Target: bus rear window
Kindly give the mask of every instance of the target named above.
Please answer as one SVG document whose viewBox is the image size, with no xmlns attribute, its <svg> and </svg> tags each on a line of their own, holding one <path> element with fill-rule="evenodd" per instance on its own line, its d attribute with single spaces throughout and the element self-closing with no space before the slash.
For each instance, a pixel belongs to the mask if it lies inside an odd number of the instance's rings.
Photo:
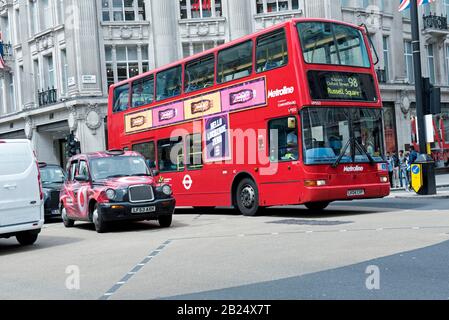
<svg viewBox="0 0 449 320">
<path fill-rule="evenodd" d="M 209 55 L 196 60 L 195 60 L 186 64 L 185 71 L 184 91 L 187 93 L 190 92 L 213 86 L 214 82 L 214 66 L 215 62 L 214 55 Z"/>
<path fill-rule="evenodd" d="M 142 79 L 137 80 L 133 82 L 132 106 L 133 108 L 138 107 L 152 103 L 154 100 L 154 76 L 152 75 Z"/>
<path fill-rule="evenodd" d="M 319 64 L 344 65 L 358 67 L 370 67 L 370 63 L 368 54 L 362 34 L 358 29 L 344 25 L 325 22 L 302 22 L 297 24 L 298 33 L 300 38 L 304 58 L 306 63 Z"/>
<path fill-rule="evenodd" d="M 114 112 L 119 112 L 124 111 L 128 109 L 129 99 L 129 84 L 125 84 L 127 85 L 120 86 L 114 89 L 113 111 Z"/>
<path fill-rule="evenodd" d="M 217 72 L 218 74 L 217 83 L 223 83 L 241 78 L 248 76 L 252 73 L 253 65 L 253 61 L 252 52 L 253 44 L 251 40 L 235 46 L 228 49 L 221 50 L 218 54 L 218 68 Z"/>
<path fill-rule="evenodd" d="M 181 94 L 182 70 L 181 66 L 176 66 L 176 67 L 168 69 L 157 74 L 156 88 L 157 94 L 157 99 L 158 101 L 177 96 Z"/>
</svg>

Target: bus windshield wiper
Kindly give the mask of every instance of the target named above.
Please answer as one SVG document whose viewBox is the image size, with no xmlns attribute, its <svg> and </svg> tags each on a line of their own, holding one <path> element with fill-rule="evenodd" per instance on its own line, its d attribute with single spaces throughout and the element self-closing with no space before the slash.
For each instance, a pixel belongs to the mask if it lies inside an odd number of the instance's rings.
<svg viewBox="0 0 449 320">
<path fill-rule="evenodd" d="M 332 165 L 333 168 L 335 168 L 339 165 L 345 154 L 352 141 L 353 138 L 350 138 L 347 142 L 344 147 L 340 152 L 340 153 L 338 157 Z"/>
<path fill-rule="evenodd" d="M 375 161 L 372 156 L 368 153 L 364 147 L 360 145 L 360 143 L 356 140 L 354 140 L 356 148 L 363 154 L 366 155 L 371 165 L 375 163 Z"/>
</svg>

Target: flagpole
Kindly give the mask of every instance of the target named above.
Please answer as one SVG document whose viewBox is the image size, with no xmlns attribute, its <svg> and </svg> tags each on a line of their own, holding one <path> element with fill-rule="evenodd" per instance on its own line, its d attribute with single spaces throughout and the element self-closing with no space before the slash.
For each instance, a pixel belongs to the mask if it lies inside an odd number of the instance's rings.
<svg viewBox="0 0 449 320">
<path fill-rule="evenodd" d="M 426 153 L 426 138 L 425 125 L 423 103 L 423 89 L 422 72 L 421 59 L 420 42 L 418 10 L 417 0 L 410 0 L 411 18 L 412 40 L 413 59 L 414 63 L 415 86 L 416 106 L 416 114 L 418 125 L 419 147 L 419 153 Z"/>
</svg>

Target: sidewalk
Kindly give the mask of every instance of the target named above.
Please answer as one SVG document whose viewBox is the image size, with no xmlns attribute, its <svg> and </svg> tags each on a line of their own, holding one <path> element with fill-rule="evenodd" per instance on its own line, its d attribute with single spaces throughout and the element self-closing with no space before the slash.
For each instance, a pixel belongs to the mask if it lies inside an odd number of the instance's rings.
<svg viewBox="0 0 449 320">
<path fill-rule="evenodd" d="M 390 197 L 401 199 L 420 198 L 418 199 L 426 198 L 449 199 L 449 191 L 442 191 L 438 189 L 449 188 L 449 174 L 442 174 L 440 175 L 436 175 L 437 194 L 435 195 L 424 196 L 418 195 L 412 190 L 408 192 L 403 188 L 392 188 L 391 191 Z"/>
</svg>

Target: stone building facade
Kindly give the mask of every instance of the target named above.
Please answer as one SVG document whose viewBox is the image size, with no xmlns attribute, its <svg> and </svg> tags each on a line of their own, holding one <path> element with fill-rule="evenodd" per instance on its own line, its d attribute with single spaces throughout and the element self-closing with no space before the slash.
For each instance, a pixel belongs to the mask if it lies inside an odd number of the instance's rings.
<svg viewBox="0 0 449 320">
<path fill-rule="evenodd" d="M 385 108 L 385 123 L 388 149 L 392 151 L 405 148 L 412 140 L 411 120 L 414 115 L 414 92 L 412 66 L 410 20 L 406 13 L 398 13 L 396 1 L 383 0 L 123 0 L 0 0 L 0 29 L 7 69 L 0 69 L 0 138 L 27 138 L 32 140 L 40 161 L 64 164 L 64 139 L 71 130 L 81 142 L 82 151 L 87 152 L 105 149 L 107 145 L 106 121 L 108 85 L 283 21 L 297 17 L 322 17 L 366 25 L 379 56 L 378 72 Z M 449 50 L 447 16 L 449 9 L 449 0 L 442 0 L 420 8 L 423 72 L 436 85 L 442 87 L 443 115 L 435 120 L 439 129 L 449 141 Z M 444 156 L 439 165 L 444 166 Z M 441 146 L 434 144 L 435 150 Z"/>
</svg>

